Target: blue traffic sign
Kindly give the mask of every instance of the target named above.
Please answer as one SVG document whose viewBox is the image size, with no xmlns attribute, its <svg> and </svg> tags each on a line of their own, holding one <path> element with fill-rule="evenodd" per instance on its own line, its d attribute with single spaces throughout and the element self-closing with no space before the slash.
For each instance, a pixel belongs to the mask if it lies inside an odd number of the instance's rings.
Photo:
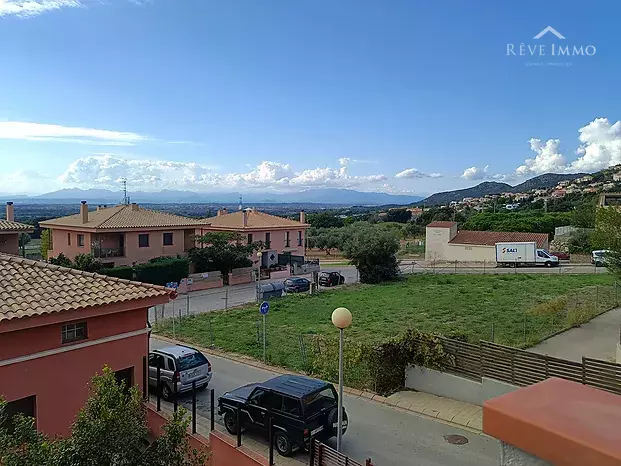
<svg viewBox="0 0 621 466">
<path fill-rule="evenodd" d="M 165 285 L 168 289 L 169 288 L 177 289 L 178 287 L 178 282 L 169 282 Z"/>
<path fill-rule="evenodd" d="M 263 301 L 261 305 L 260 306 L 260 312 L 263 316 L 264 315 L 268 314 L 269 310 L 269 304 L 267 301 Z"/>
</svg>

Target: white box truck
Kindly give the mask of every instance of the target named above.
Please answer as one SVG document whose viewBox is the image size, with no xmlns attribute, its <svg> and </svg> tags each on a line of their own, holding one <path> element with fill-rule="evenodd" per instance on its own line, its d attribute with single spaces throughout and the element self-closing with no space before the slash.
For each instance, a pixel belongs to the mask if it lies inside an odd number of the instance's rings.
<svg viewBox="0 0 621 466">
<path fill-rule="evenodd" d="M 496 261 L 498 265 L 503 266 L 517 267 L 522 265 L 529 266 L 543 265 L 548 267 L 559 266 L 558 258 L 551 255 L 543 249 L 538 249 L 536 242 L 504 242 L 502 243 L 496 243 Z"/>
</svg>

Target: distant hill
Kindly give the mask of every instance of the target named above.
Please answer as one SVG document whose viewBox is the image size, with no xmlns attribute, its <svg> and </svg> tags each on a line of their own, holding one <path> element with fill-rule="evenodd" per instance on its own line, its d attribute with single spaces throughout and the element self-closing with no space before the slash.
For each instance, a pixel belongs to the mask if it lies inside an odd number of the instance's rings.
<svg viewBox="0 0 621 466">
<path fill-rule="evenodd" d="M 486 195 L 499 194 L 503 192 L 526 192 L 535 189 L 546 189 L 556 186 L 560 181 L 567 180 L 573 180 L 586 175 L 585 173 L 569 174 L 557 174 L 549 173 L 537 176 L 515 186 L 512 186 L 506 183 L 492 182 L 487 181 L 470 188 L 437 193 L 432 195 L 419 203 L 427 206 L 438 205 L 445 205 L 453 201 L 460 201 L 466 197 L 481 197 Z"/>
<path fill-rule="evenodd" d="M 437 193 L 432 195 L 420 202 L 426 206 L 439 205 L 445 205 L 453 201 L 460 201 L 466 197 L 481 197 L 490 194 L 499 194 L 511 190 L 512 186 L 506 183 L 494 182 L 483 182 L 473 187 L 451 191 Z"/>
<path fill-rule="evenodd" d="M 272 193 L 258 192 L 242 194 L 244 204 L 255 203 L 309 203 L 343 205 L 384 205 L 388 204 L 407 205 L 421 200 L 422 196 L 397 195 L 375 192 L 362 192 L 348 189 L 330 188 L 324 188 L 291 193 Z M 222 193 L 203 193 L 188 191 L 163 190 L 158 192 L 132 192 L 128 193 L 132 202 L 145 203 L 214 203 L 235 204 L 239 201 L 240 193 L 236 192 Z M 84 190 L 76 188 L 65 189 L 27 198 L 30 202 L 69 203 L 85 200 L 91 204 L 115 204 L 121 202 L 123 195 L 120 191 L 113 191 L 102 189 L 90 189 Z"/>
</svg>

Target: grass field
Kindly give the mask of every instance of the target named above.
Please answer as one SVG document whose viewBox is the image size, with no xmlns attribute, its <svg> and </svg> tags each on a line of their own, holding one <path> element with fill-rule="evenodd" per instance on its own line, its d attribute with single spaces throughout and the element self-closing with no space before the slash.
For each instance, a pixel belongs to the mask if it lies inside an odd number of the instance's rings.
<svg viewBox="0 0 621 466">
<path fill-rule="evenodd" d="M 291 296 L 270 301 L 271 308 L 268 317 L 268 355 L 272 363 L 301 370 L 299 334 L 320 334 L 337 338 L 337 331 L 329 319 L 335 307 L 346 306 L 353 313 L 353 324 L 347 331 L 347 338 L 363 342 L 376 342 L 399 334 L 407 328 L 447 335 L 464 334 L 469 341 L 490 340 L 493 324 L 495 342 L 520 347 L 530 346 L 557 331 L 588 320 L 598 313 L 614 307 L 617 299 L 613 276 L 606 274 L 586 275 L 514 275 L 412 275 L 398 282 L 375 285 L 355 285 L 326 291 L 314 296 L 305 295 Z M 262 354 L 259 335 L 260 317 L 257 304 L 241 308 L 207 313 L 185 318 L 175 323 L 174 336 L 201 346 L 213 345 L 228 350 L 260 358 Z M 155 332 L 173 336 L 173 321 L 167 320 L 155 326 Z"/>
</svg>

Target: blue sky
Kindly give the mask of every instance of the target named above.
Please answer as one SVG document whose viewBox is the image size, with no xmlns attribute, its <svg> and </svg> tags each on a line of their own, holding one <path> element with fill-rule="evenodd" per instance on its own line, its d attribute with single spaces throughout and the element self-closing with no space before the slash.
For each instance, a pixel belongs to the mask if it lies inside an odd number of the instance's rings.
<svg viewBox="0 0 621 466">
<path fill-rule="evenodd" d="M 368 191 L 426 193 L 469 186 L 487 179 L 515 183 L 543 172 L 591 171 L 621 162 L 620 94 L 618 90 L 621 44 L 618 22 L 621 4 L 612 0 L 590 5 L 580 1 L 465 2 L 460 0 L 295 0 L 0 0 L 0 53 L 2 60 L 0 111 L 0 191 L 7 193 L 35 193 L 66 187 L 116 187 L 123 176 L 134 190 L 189 189 L 200 191 L 292 191 L 325 187 L 345 187 Z M 549 56 L 553 44 L 579 50 L 571 56 Z M 548 25 L 566 39 L 549 34 L 533 39 Z M 520 43 L 537 53 L 519 56 Z M 509 43 L 516 54 L 507 53 Z"/>
</svg>

